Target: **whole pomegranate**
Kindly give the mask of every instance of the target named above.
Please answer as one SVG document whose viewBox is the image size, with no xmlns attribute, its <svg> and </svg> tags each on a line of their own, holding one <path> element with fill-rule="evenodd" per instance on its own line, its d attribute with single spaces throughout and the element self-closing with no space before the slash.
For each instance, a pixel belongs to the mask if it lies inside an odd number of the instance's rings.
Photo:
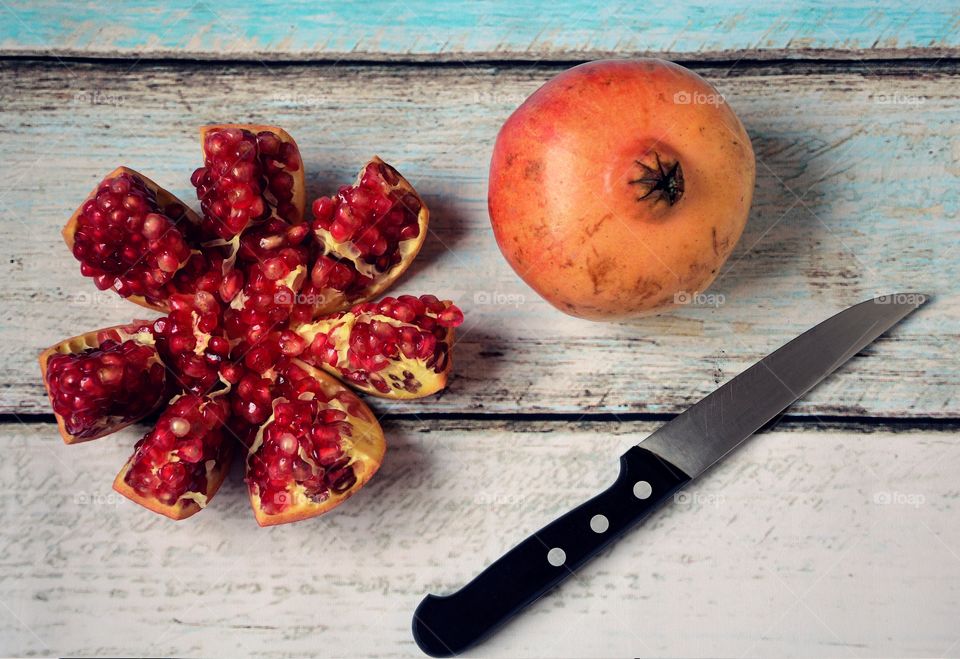
<svg viewBox="0 0 960 659">
<path fill-rule="evenodd" d="M 721 94 L 698 75 L 678 65 L 657 59 L 595 61 L 569 69 L 544 84 L 509 117 L 497 137 L 490 169 L 488 203 L 494 234 L 503 253 L 518 275 L 554 306 L 569 314 L 590 319 L 609 319 L 648 314 L 708 288 L 737 242 L 748 218 L 755 178 L 755 163 L 751 142 L 742 125 Z"/>
</svg>

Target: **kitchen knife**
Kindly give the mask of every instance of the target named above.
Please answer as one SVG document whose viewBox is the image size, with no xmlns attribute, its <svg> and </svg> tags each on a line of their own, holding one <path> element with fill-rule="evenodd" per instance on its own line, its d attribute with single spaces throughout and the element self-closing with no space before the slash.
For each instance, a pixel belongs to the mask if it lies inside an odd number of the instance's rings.
<svg viewBox="0 0 960 659">
<path fill-rule="evenodd" d="M 674 493 L 716 463 L 844 363 L 927 300 L 923 294 L 907 293 L 878 297 L 846 309 L 800 335 L 695 404 L 620 456 L 620 475 L 608 489 L 545 526 L 499 558 L 459 591 L 447 596 L 426 595 L 414 614 L 413 633 L 416 643 L 426 654 L 437 657 L 456 655 L 484 638 L 577 570 L 582 565 L 669 499 Z"/>
</svg>

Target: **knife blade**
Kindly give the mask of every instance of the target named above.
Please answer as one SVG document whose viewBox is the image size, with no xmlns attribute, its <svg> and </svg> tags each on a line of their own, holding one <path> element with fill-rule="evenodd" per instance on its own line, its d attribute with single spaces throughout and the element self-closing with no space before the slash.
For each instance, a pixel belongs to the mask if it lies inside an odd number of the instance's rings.
<svg viewBox="0 0 960 659">
<path fill-rule="evenodd" d="M 723 385 L 621 455 L 618 479 L 606 490 L 557 519 L 515 546 L 457 592 L 444 596 L 427 595 L 415 609 L 412 634 L 419 648 L 432 657 L 457 655 L 485 638 L 572 573 L 672 497 L 674 493 L 711 467 L 830 374 L 926 301 L 925 294 L 904 293 L 873 298 L 849 308 L 814 326 Z"/>
</svg>

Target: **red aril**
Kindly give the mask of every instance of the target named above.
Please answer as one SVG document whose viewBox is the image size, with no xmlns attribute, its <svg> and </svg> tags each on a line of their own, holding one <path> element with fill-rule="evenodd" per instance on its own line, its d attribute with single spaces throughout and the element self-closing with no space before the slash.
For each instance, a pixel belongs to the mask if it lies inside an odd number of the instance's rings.
<svg viewBox="0 0 960 659">
<path fill-rule="evenodd" d="M 96 330 L 64 341 L 44 351 L 40 357 L 42 375 L 64 441 L 68 444 L 91 440 L 112 433 L 150 414 L 166 401 L 168 388 L 164 366 L 153 344 L 153 338 L 145 321 L 139 324 Z"/>
<path fill-rule="evenodd" d="M 81 265 L 81 274 L 92 278 L 99 289 L 112 289 L 122 296 L 150 309 L 167 310 L 166 300 L 175 290 L 174 278 L 194 254 L 192 241 L 199 224 L 199 218 L 181 202 L 145 176 L 125 167 L 121 167 L 108 174 L 72 216 L 62 231 L 64 239 Z"/>
<path fill-rule="evenodd" d="M 193 295 L 178 294 L 170 298 L 171 313 L 153 322 L 152 328 L 158 350 L 179 388 L 185 391 L 201 394 L 208 393 L 220 384 L 219 371 L 222 365 L 227 362 L 231 351 L 230 343 L 223 335 L 221 306 L 213 294 L 205 291 L 199 291 Z"/>
<path fill-rule="evenodd" d="M 284 360 L 277 370 L 276 388 L 278 397 L 271 416 L 259 430 L 248 452 L 246 479 L 255 516 L 261 526 L 281 524 L 319 515 L 340 504 L 365 484 L 380 467 L 386 448 L 382 430 L 370 410 L 353 394 L 334 379 L 298 360 Z"/>
<path fill-rule="evenodd" d="M 319 198 L 313 202 L 313 229 L 318 240 L 318 249 L 306 292 L 315 298 L 314 313 L 327 313 L 374 297 L 391 285 L 410 265 L 422 246 L 427 231 L 429 211 L 412 186 L 391 166 L 375 156 L 360 172 L 354 185 L 341 187 L 336 196 Z"/>
<path fill-rule="evenodd" d="M 388 297 L 376 302 L 362 303 L 345 312 L 334 314 L 293 328 L 309 345 L 300 358 L 333 374 L 352 386 L 375 396 L 406 399 L 428 396 L 445 387 L 451 364 L 454 328 L 462 323 L 463 315 L 459 308 L 447 301 L 441 301 L 431 295 L 415 296 L 404 295 L 397 298 Z"/>
<path fill-rule="evenodd" d="M 298 148 L 290 135 L 281 129 L 271 126 L 225 124 L 202 127 L 201 132 L 204 166 L 196 170 L 191 178 L 203 211 L 203 229 L 205 237 L 231 240 L 248 227 L 275 217 L 293 225 L 302 221 L 305 203 L 303 167 Z"/>
<path fill-rule="evenodd" d="M 207 505 L 219 488 L 227 471 L 234 448 L 233 439 L 224 435 L 224 426 L 229 414 L 227 404 L 223 397 L 211 397 L 188 394 L 174 399 L 158 420 L 154 428 L 138 442 L 134 453 L 115 479 L 114 489 L 135 502 L 153 511 L 177 520 L 191 516 Z"/>
</svg>

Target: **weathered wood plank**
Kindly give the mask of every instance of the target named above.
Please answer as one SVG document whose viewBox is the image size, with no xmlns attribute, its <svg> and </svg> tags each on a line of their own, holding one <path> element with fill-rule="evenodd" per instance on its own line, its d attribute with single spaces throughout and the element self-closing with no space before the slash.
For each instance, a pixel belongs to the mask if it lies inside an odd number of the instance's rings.
<svg viewBox="0 0 960 659">
<path fill-rule="evenodd" d="M 144 315 L 144 311 L 94 290 L 59 240 L 60 225 L 101 176 L 119 164 L 134 166 L 189 200 L 188 175 L 199 162 L 196 125 L 238 118 L 286 126 L 302 145 L 313 194 L 352 179 L 357 167 L 375 151 L 397 165 L 417 186 L 434 209 L 431 235 L 421 256 L 396 292 L 432 292 L 458 301 L 468 318 L 456 350 L 456 376 L 449 390 L 437 399 L 381 408 L 397 412 L 499 411 L 677 412 L 782 343 L 841 308 L 877 294 L 912 288 L 937 295 L 936 301 L 857 358 L 795 409 L 800 414 L 957 417 L 960 369 L 953 353 L 960 324 L 957 180 L 960 154 L 960 86 L 953 72 L 887 75 L 820 73 L 805 75 L 711 74 L 748 126 L 760 161 L 755 206 L 745 235 L 714 290 L 722 305 L 688 305 L 662 317 L 621 324 L 595 324 L 566 317 L 541 301 L 515 277 L 497 250 L 486 215 L 486 170 L 493 137 L 511 110 L 555 69 L 298 66 L 212 66 L 7 64 L 0 65 L 0 135 L 4 156 L 0 161 L 0 264 L 6 285 L 0 291 L 0 365 L 7 376 L 0 392 L 0 412 L 48 412 L 33 357 L 45 346 L 69 335 Z"/>
<path fill-rule="evenodd" d="M 642 3 L 570 1 L 545 3 L 508 3 L 485 0 L 455 5 L 422 0 L 402 2 L 341 2 L 327 8 L 305 0 L 270 0 L 256 3 L 222 0 L 214 4 L 179 0 L 159 5 L 148 1 L 92 3 L 69 3 L 62 0 L 12 0 L 4 4 L 5 21 L 0 22 L 0 53 L 68 56 L 221 58 L 258 60 L 325 59 L 463 60 L 468 59 L 573 60 L 628 53 L 670 53 L 672 57 L 692 60 L 753 58 L 820 57 L 866 58 L 956 55 L 960 46 L 958 6 L 946 0 L 910 4 L 856 0 L 839 4 L 825 0 L 796 0 L 787 3 L 719 2 L 701 0 L 683 4 L 662 0 Z"/>
<path fill-rule="evenodd" d="M 6 426 L 0 545 L 0 653 L 6 656 L 417 656 L 409 631 L 411 613 L 425 592 L 446 593 L 458 587 L 517 540 L 603 487 L 615 477 L 616 456 L 652 428 L 636 424 L 436 424 L 388 424 L 390 447 L 382 472 L 359 495 L 328 516 L 288 526 L 257 529 L 236 470 L 208 510 L 185 522 L 172 523 L 113 495 L 109 482 L 126 457 L 135 435 L 65 448 L 51 425 Z M 476 652 L 476 656 L 822 656 L 955 656 L 957 649 L 956 611 L 960 605 L 960 527 L 956 524 L 960 443 L 957 433 L 853 433 L 786 430 L 761 435 Z"/>
</svg>

